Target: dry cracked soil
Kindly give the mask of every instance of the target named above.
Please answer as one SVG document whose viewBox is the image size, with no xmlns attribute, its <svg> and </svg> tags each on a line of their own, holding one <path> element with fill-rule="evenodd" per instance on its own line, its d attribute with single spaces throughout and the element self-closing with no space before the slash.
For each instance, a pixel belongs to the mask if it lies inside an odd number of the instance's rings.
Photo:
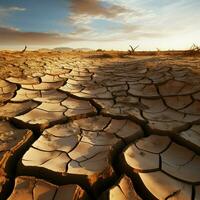
<svg viewBox="0 0 200 200">
<path fill-rule="evenodd" d="M 120 200 L 167 200 L 200 200 L 200 70 L 200 58 L 174 57 L 161 56 L 157 57 L 135 57 L 98 59 L 77 53 L 71 54 L 47 52 L 26 52 L 22 54 L 15 52 L 1 52 L 0 57 L 0 199 L 17 200 Z"/>
</svg>

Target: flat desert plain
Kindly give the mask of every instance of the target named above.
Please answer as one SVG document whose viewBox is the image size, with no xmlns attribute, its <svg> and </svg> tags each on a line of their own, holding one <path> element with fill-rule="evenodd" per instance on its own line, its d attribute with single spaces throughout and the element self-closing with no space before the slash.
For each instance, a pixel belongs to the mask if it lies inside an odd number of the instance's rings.
<svg viewBox="0 0 200 200">
<path fill-rule="evenodd" d="M 200 200 L 200 61 L 200 57 L 189 57 L 178 55 L 174 56 L 170 55 L 145 56 L 112 54 L 101 52 L 90 52 L 84 53 L 78 52 L 28 51 L 23 53 L 7 51 L 1 51 L 0 56 L 0 199 L 17 200 L 76 200 L 80 199 L 101 200 L 146 200 L 150 199 Z"/>
</svg>

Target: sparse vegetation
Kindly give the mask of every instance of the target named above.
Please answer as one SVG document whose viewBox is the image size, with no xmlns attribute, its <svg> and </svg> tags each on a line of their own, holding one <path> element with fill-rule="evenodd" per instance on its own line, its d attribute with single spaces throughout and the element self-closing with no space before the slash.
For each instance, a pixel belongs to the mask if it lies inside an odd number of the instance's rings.
<svg viewBox="0 0 200 200">
<path fill-rule="evenodd" d="M 97 49 L 96 52 L 102 52 L 104 50 L 100 49 Z"/>
<path fill-rule="evenodd" d="M 185 50 L 185 55 L 188 56 L 195 56 L 200 55 L 200 47 L 198 45 L 194 44 L 190 47 L 190 49 L 186 51 Z"/>
<path fill-rule="evenodd" d="M 22 53 L 24 53 L 26 51 L 27 47 L 26 44 L 24 48 L 21 52 Z"/>
<path fill-rule="evenodd" d="M 128 51 L 130 55 L 134 54 L 136 49 L 140 46 L 138 45 L 135 47 L 134 48 L 130 45 L 129 45 L 131 49 L 132 50 L 128 50 Z"/>
<path fill-rule="evenodd" d="M 103 59 L 106 58 L 112 58 L 114 57 L 110 54 L 108 53 L 104 53 L 102 54 L 95 54 L 88 57 L 91 58 L 99 58 Z"/>
</svg>

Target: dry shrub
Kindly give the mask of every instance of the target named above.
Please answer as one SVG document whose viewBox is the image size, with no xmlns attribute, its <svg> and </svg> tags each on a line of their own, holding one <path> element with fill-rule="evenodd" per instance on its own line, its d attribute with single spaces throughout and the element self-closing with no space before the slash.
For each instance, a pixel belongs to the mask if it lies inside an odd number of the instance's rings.
<svg viewBox="0 0 200 200">
<path fill-rule="evenodd" d="M 104 54 L 95 54 L 88 57 L 91 58 L 97 58 L 104 59 L 109 58 L 113 58 L 113 56 L 112 55 L 107 53 L 102 53 Z"/>
<path fill-rule="evenodd" d="M 195 44 L 193 44 L 189 50 L 185 51 L 185 55 L 188 56 L 199 56 L 200 54 L 200 47 Z"/>
</svg>

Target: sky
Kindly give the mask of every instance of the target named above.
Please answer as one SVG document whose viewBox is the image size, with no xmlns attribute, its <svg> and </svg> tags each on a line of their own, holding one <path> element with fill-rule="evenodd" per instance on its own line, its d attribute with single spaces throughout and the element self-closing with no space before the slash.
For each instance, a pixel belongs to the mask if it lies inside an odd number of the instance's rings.
<svg viewBox="0 0 200 200">
<path fill-rule="evenodd" d="M 0 49 L 22 49 L 26 44 L 29 49 L 48 48 L 63 47 L 100 49 L 112 50 L 127 50 L 130 45 L 135 46 L 139 45 L 138 50 L 156 50 L 157 48 L 161 50 L 184 49 L 188 49 L 194 43 L 200 46 L 200 0 L 108 0 L 0 0 Z"/>
</svg>

